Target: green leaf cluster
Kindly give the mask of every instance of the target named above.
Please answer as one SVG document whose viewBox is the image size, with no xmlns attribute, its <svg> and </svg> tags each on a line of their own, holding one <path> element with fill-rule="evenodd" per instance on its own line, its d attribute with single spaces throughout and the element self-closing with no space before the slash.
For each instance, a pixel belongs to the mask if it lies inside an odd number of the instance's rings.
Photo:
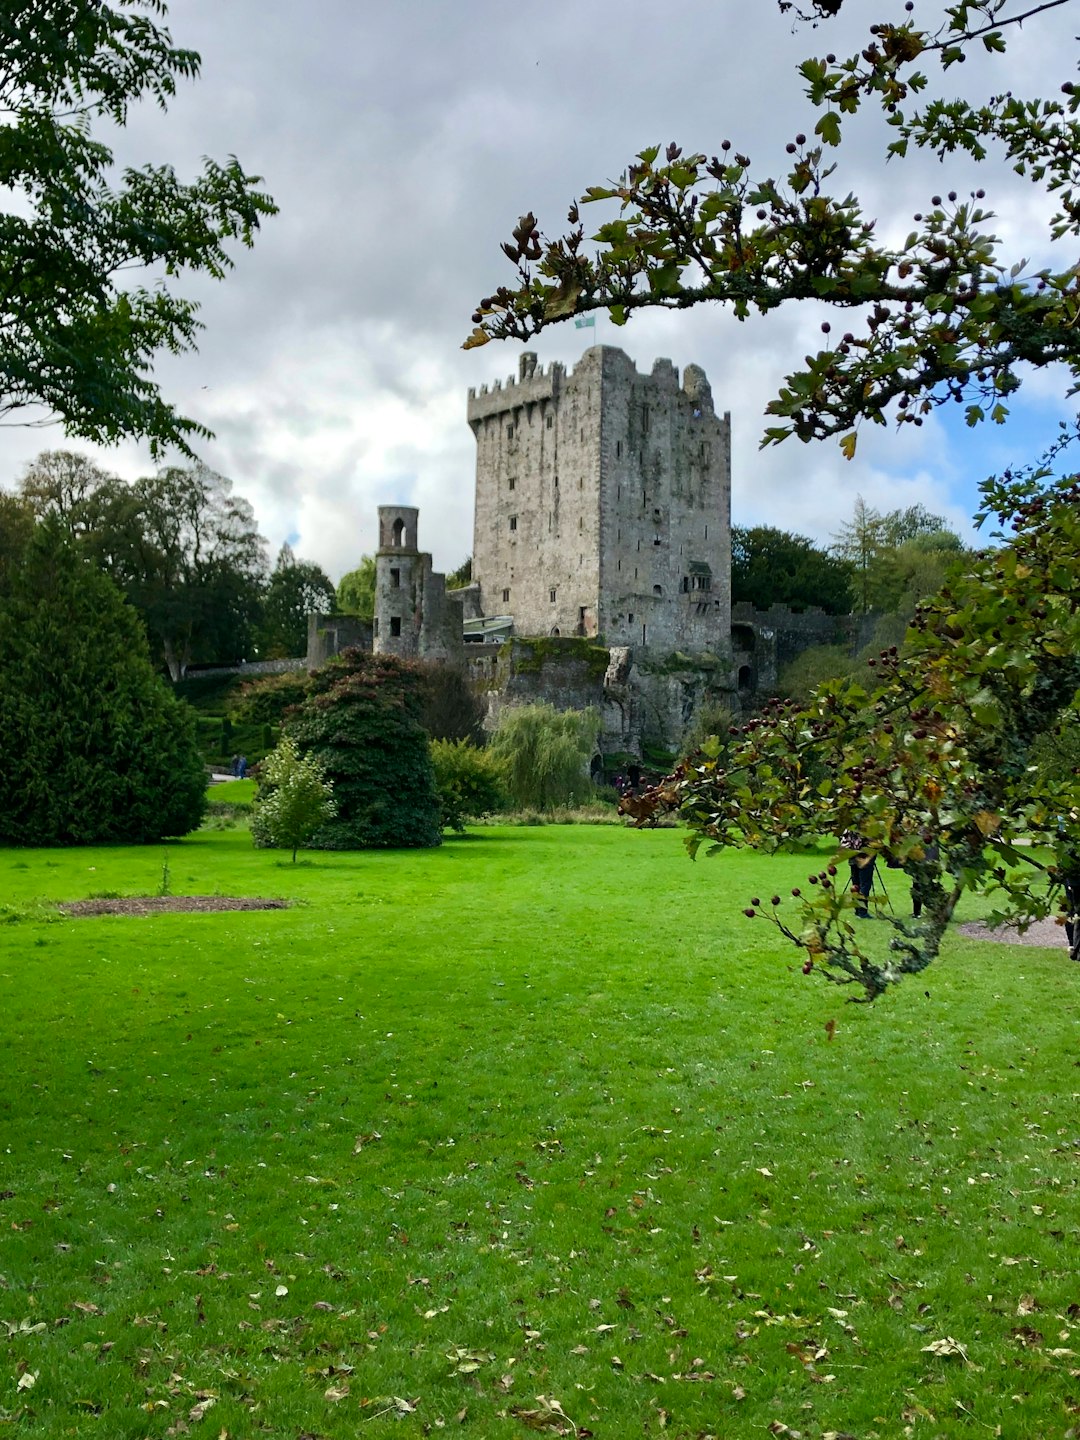
<svg viewBox="0 0 1080 1440">
<path fill-rule="evenodd" d="M 171 445 L 190 455 L 192 441 L 211 432 L 166 403 L 152 375 L 157 354 L 194 350 L 198 331 L 197 302 L 174 292 L 173 281 L 186 273 L 222 278 L 232 266 L 231 245 L 250 246 L 263 219 L 276 213 L 276 206 L 233 156 L 223 163 L 206 158 L 201 175 L 184 183 L 169 164 L 130 165 L 115 181 L 112 150 L 93 131 L 125 125 L 130 107 L 148 98 L 165 110 L 179 80 L 197 77 L 200 57 L 171 43 L 162 0 L 24 0 L 4 6 L 0 24 L 0 89 L 5 114 L 0 131 L 0 176 L 8 202 L 0 219 L 0 415 L 44 405 L 69 433 L 104 445 L 129 437 L 146 437 L 156 457 Z"/>
<path fill-rule="evenodd" d="M 274 750 L 259 764 L 257 790 L 251 824 L 253 841 L 258 845 L 291 850 L 294 864 L 298 848 L 304 845 L 322 825 L 333 819 L 337 812 L 332 787 L 315 755 L 301 755 L 294 737 L 285 734 Z"/>
</svg>

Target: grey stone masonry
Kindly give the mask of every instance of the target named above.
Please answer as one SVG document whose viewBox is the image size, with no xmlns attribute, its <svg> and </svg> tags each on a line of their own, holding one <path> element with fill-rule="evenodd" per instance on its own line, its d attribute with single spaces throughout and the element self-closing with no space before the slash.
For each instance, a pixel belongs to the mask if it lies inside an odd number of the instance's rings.
<svg viewBox="0 0 1080 1440">
<path fill-rule="evenodd" d="M 597 345 L 586 351 L 570 375 L 556 363 L 546 373 L 530 351 L 520 357 L 518 377 L 468 394 L 468 420 L 477 442 L 473 573 L 484 614 L 511 614 L 517 635 L 602 636 L 607 643 L 658 652 L 730 652 L 730 416 L 717 417 L 705 373 L 689 365 L 681 381 L 671 361 L 662 359 L 644 376 L 620 348 Z"/>
<path fill-rule="evenodd" d="M 431 555 L 417 549 L 418 511 L 415 507 L 383 506 L 379 507 L 379 546 L 376 552 L 376 583 L 372 649 L 377 653 L 391 653 L 402 657 L 462 662 L 464 649 L 462 601 L 447 594 L 444 575 L 433 570 Z"/>
</svg>

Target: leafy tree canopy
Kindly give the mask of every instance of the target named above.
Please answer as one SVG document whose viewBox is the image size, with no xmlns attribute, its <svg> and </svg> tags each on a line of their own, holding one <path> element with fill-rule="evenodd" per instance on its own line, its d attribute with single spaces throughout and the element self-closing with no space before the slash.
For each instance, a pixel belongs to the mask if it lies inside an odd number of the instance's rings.
<svg viewBox="0 0 1080 1440">
<path fill-rule="evenodd" d="M 232 482 L 201 465 L 168 467 L 129 484 L 105 472 L 81 454 L 45 451 L 28 467 L 20 482 L 20 492 L 39 518 L 55 517 L 127 596 L 141 614 L 155 648 L 159 648 L 174 680 L 181 678 L 192 661 L 236 661 L 253 653 L 266 570 L 265 542 L 259 534 L 251 504 L 232 493 Z"/>
<path fill-rule="evenodd" d="M 342 613 L 355 615 L 364 620 L 371 621 L 374 617 L 374 604 L 376 577 L 376 569 L 374 557 L 366 554 L 355 569 L 342 576 L 336 590 L 337 605 Z"/>
<path fill-rule="evenodd" d="M 913 3 L 902 21 L 871 24 L 865 48 L 850 58 L 814 57 L 799 68 L 817 123 L 788 142 L 786 174 L 771 179 L 726 140 L 711 155 L 655 146 L 641 153 L 618 182 L 589 189 L 584 200 L 618 205 L 587 247 L 577 205 L 566 237 L 545 242 L 532 215 L 523 217 L 504 249 L 518 270 L 516 283 L 481 300 L 468 346 L 501 336 L 525 339 L 577 312 L 606 308 L 617 324 L 643 306 L 679 309 L 707 300 L 729 304 L 738 318 L 810 298 L 850 315 L 840 339 L 825 321 L 823 347 L 787 379 L 772 404 L 764 444 L 836 435 L 850 458 L 861 422 L 920 425 L 935 406 L 958 400 L 972 426 L 987 417 L 1002 423 L 1026 367 L 1064 366 L 1072 383 L 1080 376 L 1075 259 L 1027 274 L 1025 260 L 1003 258 L 983 192 L 935 194 L 900 244 L 881 239 L 855 196 L 831 193 L 831 157 L 864 105 L 882 109 L 893 160 L 923 148 L 945 163 L 960 151 L 965 167 L 995 157 L 1035 186 L 1050 215 L 1045 241 L 1080 235 L 1080 88 L 1068 80 L 1049 98 L 1020 95 L 1002 85 L 982 99 L 921 99 L 930 63 L 948 72 L 974 51 L 1000 56 L 1014 27 L 1067 2 L 1054 0 L 1010 11 L 1005 0 L 959 0 L 933 7 L 937 28 L 919 24 Z M 1000 549 L 963 557 L 943 589 L 920 606 L 906 641 L 872 658 L 867 681 L 826 683 L 804 706 L 778 701 L 744 726 L 729 751 L 680 768 L 654 792 L 654 804 L 676 808 L 689 827 L 691 850 L 747 844 L 774 849 L 828 833 L 841 837 L 838 862 L 855 849 L 893 857 L 924 900 L 919 922 L 893 917 L 891 927 L 856 927 L 834 865 L 816 872 L 789 897 L 752 898 L 746 914 L 770 919 L 804 953 L 804 970 L 853 987 L 854 998 L 873 999 L 933 962 L 960 895 L 973 888 L 997 897 L 999 918 L 1029 920 L 1052 909 L 1063 871 L 1074 877 L 1080 820 L 1080 781 L 1038 766 L 1040 737 L 1080 722 L 1080 481 L 1062 457 L 1080 435 L 1073 422 L 1033 464 L 985 481 L 979 523 L 995 518 Z M 825 23 L 846 0 L 785 1 L 780 7 Z M 1026 208 L 1020 229 L 1034 243 L 1038 205 Z M 920 524 L 900 544 L 923 544 Z"/>
<path fill-rule="evenodd" d="M 936 194 L 898 246 L 881 239 L 854 194 L 831 194 L 832 157 L 857 112 L 867 103 L 880 106 L 890 131 L 889 158 L 922 148 L 943 159 L 959 149 L 978 162 L 997 152 L 1005 164 L 1053 196 L 1048 240 L 1080 234 L 1080 191 L 1076 189 L 1075 157 L 1080 149 L 1080 88 L 1067 81 L 1055 98 L 1031 98 L 1004 91 L 981 100 L 917 100 L 928 84 L 925 66 L 936 62 L 947 72 L 972 50 L 1004 53 L 1009 27 L 1069 0 L 1049 0 L 1028 12 L 1007 13 L 1006 0 L 964 0 L 934 8 L 940 18 L 936 28 L 924 28 L 910 12 L 903 21 L 872 24 L 866 47 L 853 57 L 811 57 L 799 69 L 805 93 L 819 115 L 811 136 L 799 133 L 787 145 L 787 170 L 777 178 L 757 172 L 749 157 L 725 139 L 715 154 L 687 153 L 675 142 L 643 150 L 617 181 L 589 187 L 580 203 L 616 204 L 617 216 L 602 221 L 588 246 L 577 203 L 570 208 L 570 230 L 560 238 L 545 240 L 532 213 L 523 216 L 503 250 L 517 267 L 516 285 L 499 287 L 479 302 L 466 348 L 497 338 L 527 339 L 575 314 L 606 308 L 617 325 L 644 307 L 679 309 L 708 300 L 727 304 L 739 319 L 803 300 L 823 301 L 853 315 L 854 329 L 835 339 L 828 321 L 822 349 L 789 377 L 768 410 L 780 422 L 766 430 L 763 444 L 836 435 L 850 457 L 860 422 L 922 424 L 925 414 L 951 399 L 965 403 L 968 422 L 1003 421 L 1024 367 L 1062 362 L 1080 376 L 1080 351 L 1075 332 L 1076 280 L 1073 265 L 1026 274 L 1026 261 L 1002 259 L 983 192 Z M 845 0 L 831 0 L 808 11 L 821 20 L 840 12 Z"/>
<path fill-rule="evenodd" d="M 310 678 L 307 699 L 285 724 L 304 755 L 313 755 L 332 785 L 338 813 L 316 831 L 310 842 L 316 848 L 341 849 L 387 847 L 426 847 L 440 844 L 440 814 L 427 735 L 422 726 L 424 676 L 422 666 L 387 654 L 376 655 L 348 647 Z"/>
<path fill-rule="evenodd" d="M 509 707 L 503 712 L 488 747 L 489 754 L 502 771 L 509 796 L 518 807 L 542 810 L 583 802 L 592 792 L 589 764 L 598 746 L 599 717 L 595 711 L 560 711 L 547 702 Z"/>
<path fill-rule="evenodd" d="M 953 562 L 965 551 L 960 537 L 947 528 L 944 520 L 918 505 L 881 514 L 857 495 L 851 521 L 844 523 L 836 536 L 832 551 L 848 565 L 858 611 L 912 614 L 918 600 L 939 590 Z"/>
<path fill-rule="evenodd" d="M 336 601 L 334 586 L 320 566 L 312 562 L 297 559 L 291 547 L 286 543 L 280 550 L 263 599 L 260 632 L 260 654 L 266 658 L 301 657 L 307 652 L 307 618 L 310 613 L 326 614 L 334 612 Z"/>
<path fill-rule="evenodd" d="M 194 79 L 201 63 L 197 53 L 173 45 L 161 0 L 24 0 L 4 6 L 0 26 L 0 166 L 7 202 L 0 221 L 0 416 L 42 406 L 62 422 L 67 433 L 106 445 L 126 437 L 146 437 L 155 455 L 172 445 L 189 454 L 192 439 L 211 433 L 167 404 L 152 377 L 157 354 L 195 349 L 197 302 L 174 293 L 170 283 L 177 275 L 201 273 L 220 279 L 231 268 L 230 241 L 250 246 L 262 220 L 277 209 L 234 157 L 223 163 L 207 159 L 199 178 L 184 184 L 168 164 L 131 167 L 115 178 L 112 151 L 94 132 L 125 124 L 130 106 L 148 98 L 165 109 L 180 79 Z"/>
<path fill-rule="evenodd" d="M 762 609 L 779 603 L 797 608 L 820 607 L 832 615 L 847 614 L 851 608 L 850 568 L 846 563 L 816 546 L 807 538 L 765 526 L 732 528 L 732 557 L 731 580 L 733 602 L 747 601 Z"/>
<path fill-rule="evenodd" d="M 446 576 L 446 584 L 448 589 L 459 588 L 466 586 L 472 582 L 472 556 L 470 555 L 453 571 Z"/>
</svg>

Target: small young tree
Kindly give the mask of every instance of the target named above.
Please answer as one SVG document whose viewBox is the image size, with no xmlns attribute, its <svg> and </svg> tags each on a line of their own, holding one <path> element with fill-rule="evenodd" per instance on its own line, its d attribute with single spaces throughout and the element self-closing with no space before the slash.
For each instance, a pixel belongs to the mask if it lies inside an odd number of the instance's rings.
<svg viewBox="0 0 1080 1440">
<path fill-rule="evenodd" d="M 285 735 L 274 750 L 259 764 L 258 789 L 252 819 L 252 836 L 257 845 L 291 850 L 294 864 L 298 849 L 308 841 L 320 827 L 336 815 L 337 808 L 333 795 L 333 788 L 316 756 L 302 756 L 293 736 Z"/>
<path fill-rule="evenodd" d="M 584 801 L 592 792 L 588 765 L 597 747 L 599 719 L 595 711 L 559 711 L 547 702 L 510 708 L 504 712 L 488 748 L 493 758 L 501 765 L 511 799 L 519 807 L 547 810 Z"/>
<path fill-rule="evenodd" d="M 501 767 L 488 750 L 481 749 L 467 741 L 434 740 L 430 746 L 440 807 L 441 828 L 464 832 L 466 820 L 481 818 L 505 808 L 506 796 Z"/>
</svg>

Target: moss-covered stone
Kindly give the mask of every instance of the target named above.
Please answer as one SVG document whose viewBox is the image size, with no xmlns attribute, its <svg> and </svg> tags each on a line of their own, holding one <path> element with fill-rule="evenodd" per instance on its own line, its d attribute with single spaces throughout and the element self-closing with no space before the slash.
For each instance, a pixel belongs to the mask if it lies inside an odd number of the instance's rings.
<svg viewBox="0 0 1080 1440">
<path fill-rule="evenodd" d="M 512 658 L 518 674 L 539 673 L 547 664 L 578 660 L 585 662 L 590 679 L 602 680 L 607 670 L 610 659 L 610 651 L 592 638 L 575 636 L 551 636 L 516 639 L 506 643 L 500 650 L 500 660 Z"/>
</svg>

